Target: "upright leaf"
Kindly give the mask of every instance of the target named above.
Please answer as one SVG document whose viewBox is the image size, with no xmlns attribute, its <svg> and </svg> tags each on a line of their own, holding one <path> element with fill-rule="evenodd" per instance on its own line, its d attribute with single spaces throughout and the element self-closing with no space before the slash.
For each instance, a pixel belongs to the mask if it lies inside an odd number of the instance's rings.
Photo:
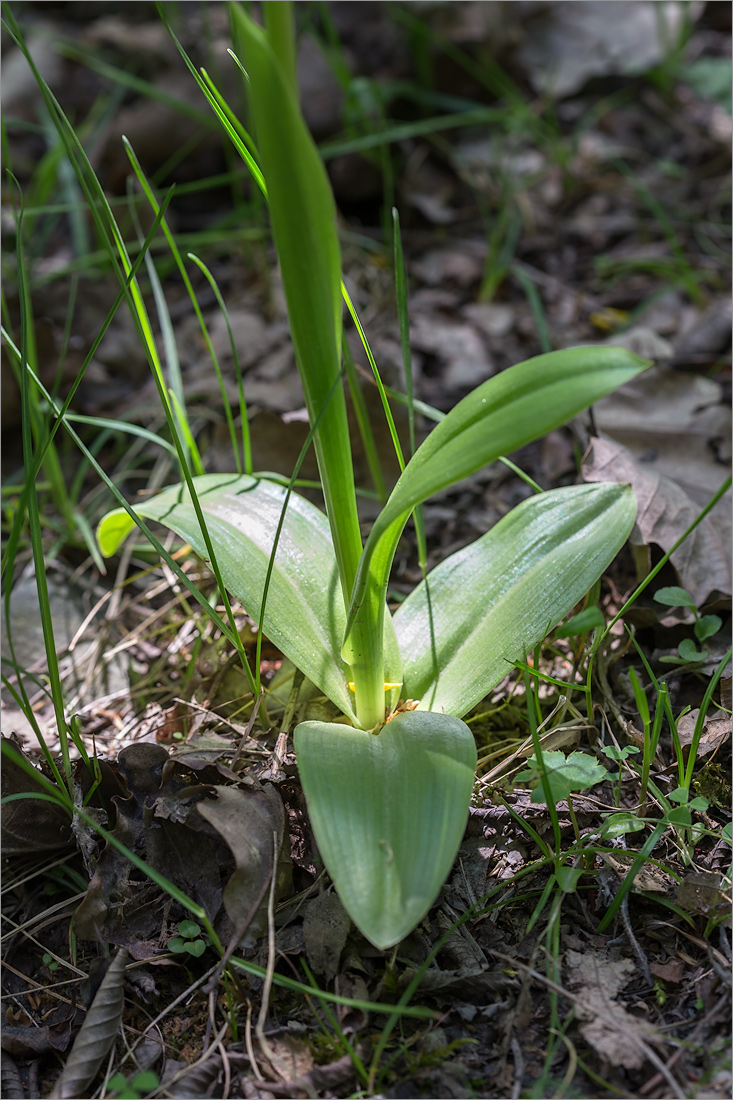
<svg viewBox="0 0 733 1100">
<path fill-rule="evenodd" d="M 399 538 L 412 509 L 431 495 L 478 470 L 482 466 L 551 431 L 646 368 L 650 364 L 624 349 L 588 347 L 550 353 L 525 361 L 488 380 L 457 404 L 429 435 L 408 464 L 373 527 L 360 562 L 347 624 L 347 642 L 357 623 L 375 632 L 379 629 L 389 573 Z"/>
<path fill-rule="evenodd" d="M 294 89 L 291 45 L 287 31 L 289 7 L 276 12 L 268 8 L 268 23 L 274 36 L 273 40 L 237 4 L 231 7 L 242 35 L 249 78 L 249 95 L 256 126 L 258 150 L 266 184 L 272 231 L 280 263 L 294 348 L 311 424 L 321 418 L 314 442 L 345 602 L 349 603 L 362 546 L 357 513 L 348 425 L 343 388 L 335 384 L 340 376 L 341 307 L 340 252 L 336 229 L 336 211 L 328 176 L 300 111 Z M 362 724 L 369 727 L 382 720 L 384 707 L 382 635 L 355 623 L 350 645 L 355 651 L 356 708 Z M 281 49 L 282 66 L 273 48 L 273 43 Z M 343 655 L 350 665 L 353 657 L 347 647 Z"/>
</svg>

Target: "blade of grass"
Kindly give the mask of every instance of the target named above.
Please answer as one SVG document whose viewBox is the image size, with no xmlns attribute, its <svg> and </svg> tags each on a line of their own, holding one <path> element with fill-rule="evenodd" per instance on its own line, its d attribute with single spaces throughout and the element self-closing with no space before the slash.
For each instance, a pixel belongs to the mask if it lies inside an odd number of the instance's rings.
<svg viewBox="0 0 733 1100">
<path fill-rule="evenodd" d="M 240 460 L 240 450 L 237 440 L 232 412 L 219 362 L 207 329 L 204 324 L 204 336 L 211 355 L 222 395 L 224 408 L 230 435 L 237 472 L 252 474 L 252 460 L 250 436 L 242 373 L 227 307 L 217 283 L 207 266 L 195 254 L 188 252 L 187 257 L 198 266 L 211 286 L 226 324 L 235 371 L 239 400 L 239 411 L 242 428 L 242 456 Z"/>
<path fill-rule="evenodd" d="M 121 234 L 104 192 L 74 131 L 60 106 L 35 66 L 14 23 L 11 32 L 27 59 L 58 130 L 104 239 L 108 244 L 111 258 L 115 269 L 121 264 L 125 278 L 120 277 L 120 282 L 128 289 L 131 311 L 148 358 L 184 478 L 191 493 L 192 503 L 201 528 L 212 570 L 216 579 L 230 625 L 229 635 L 233 641 L 254 690 L 254 682 L 218 565 L 216 555 L 209 536 L 176 425 L 169 397 L 165 385 L 154 337 L 137 279 L 130 278 L 132 266 Z M 126 283 L 129 278 L 129 289 Z"/>
<path fill-rule="evenodd" d="M 34 466 L 33 437 L 30 386 L 26 370 L 20 369 L 22 446 L 26 481 L 26 500 L 30 539 L 39 604 L 42 631 L 46 655 L 50 689 L 63 763 L 63 774 L 70 793 L 73 794 L 73 783 L 69 744 L 69 737 L 51 613 L 41 528 L 38 497 L 35 481 L 30 479 Z M 16 245 L 16 277 L 18 282 L 21 332 L 20 343 L 21 358 L 25 363 L 28 343 L 28 321 L 22 225 L 22 198 L 18 221 L 19 228 Z M 15 654 L 11 644 L 11 653 L 15 661 Z M 9 615 L 5 622 L 9 625 Z"/>
<path fill-rule="evenodd" d="M 344 340 L 342 346 L 343 363 L 358 427 L 377 498 L 382 506 L 386 501 L 388 494 L 379 458 L 379 454 L 371 427 L 365 400 L 348 343 Z"/>
</svg>

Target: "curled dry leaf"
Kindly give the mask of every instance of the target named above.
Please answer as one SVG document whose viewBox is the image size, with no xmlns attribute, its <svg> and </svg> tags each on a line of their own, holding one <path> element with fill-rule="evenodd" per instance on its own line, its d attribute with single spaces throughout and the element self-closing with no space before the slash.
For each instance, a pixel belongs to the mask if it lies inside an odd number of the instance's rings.
<svg viewBox="0 0 733 1100">
<path fill-rule="evenodd" d="M 703 756 L 709 755 L 715 751 L 731 737 L 731 720 L 729 715 L 719 711 L 707 717 L 704 723 L 702 732 L 697 749 L 698 755 Z M 691 745 L 699 713 L 698 708 L 680 717 L 677 723 L 677 730 L 681 746 L 686 749 Z"/>
<path fill-rule="evenodd" d="M 75 1040 L 64 1069 L 51 1094 L 51 1100 L 61 1100 L 83 1096 L 96 1076 L 103 1061 L 114 1043 L 121 1022 L 124 1000 L 124 974 L 127 952 L 124 948 L 114 957 L 90 1006 L 83 1024 Z"/>
<path fill-rule="evenodd" d="M 223 902 L 228 915 L 236 927 L 240 941 L 248 929 L 247 944 L 252 945 L 266 927 L 267 896 L 272 873 L 278 876 L 277 893 L 286 886 L 290 871 L 289 853 L 282 851 L 285 832 L 285 814 L 281 799 L 274 787 L 265 785 L 257 788 L 241 788 L 229 786 L 215 786 L 216 800 L 205 800 L 197 804 L 197 812 L 221 835 L 232 852 L 237 867 L 223 891 Z"/>
</svg>

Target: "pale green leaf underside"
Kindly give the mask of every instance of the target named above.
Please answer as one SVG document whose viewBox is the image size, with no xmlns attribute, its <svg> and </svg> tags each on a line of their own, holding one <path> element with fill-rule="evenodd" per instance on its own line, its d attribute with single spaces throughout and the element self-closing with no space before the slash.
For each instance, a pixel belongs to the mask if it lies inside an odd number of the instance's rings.
<svg viewBox="0 0 733 1100">
<path fill-rule="evenodd" d="M 279 543 L 266 605 L 263 629 L 268 638 L 353 721 L 353 695 L 348 687 L 349 669 L 340 656 L 346 617 L 329 525 L 325 515 L 302 497 L 292 493 Z M 286 492 L 282 486 L 254 477 L 223 474 L 206 475 L 193 479 L 225 585 L 239 600 L 258 623 L 268 563 Z M 206 548 L 186 486 L 174 486 L 134 508 L 140 516 L 165 524 L 193 547 L 202 558 L 206 558 Z M 123 509 L 110 512 L 98 526 L 98 539 L 104 554 L 111 555 L 133 528 L 133 522 Z M 391 621 L 387 616 L 385 635 L 389 671 L 396 682 L 401 682 L 399 657 Z"/>
<path fill-rule="evenodd" d="M 565 488 L 544 493 L 524 501 L 481 538 L 439 565 L 428 576 L 432 615 L 432 636 L 425 582 L 421 583 L 400 606 L 393 619 L 402 656 L 405 697 L 420 700 L 420 707 L 461 716 L 482 699 L 510 670 L 583 597 L 627 540 L 637 511 L 634 493 L 627 485 L 601 484 Z"/>
<path fill-rule="evenodd" d="M 299 772 L 319 850 L 343 903 L 359 930 L 382 951 L 403 939 L 427 913 L 449 871 L 465 829 L 477 758 L 474 739 L 467 725 L 454 717 L 421 711 L 398 714 L 377 735 L 321 722 L 304 722 L 296 728 L 294 736 Z"/>
</svg>

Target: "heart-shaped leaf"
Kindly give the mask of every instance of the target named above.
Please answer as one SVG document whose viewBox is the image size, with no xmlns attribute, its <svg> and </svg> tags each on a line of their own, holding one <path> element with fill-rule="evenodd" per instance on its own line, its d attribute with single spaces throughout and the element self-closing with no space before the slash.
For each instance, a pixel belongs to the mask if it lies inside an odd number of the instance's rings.
<svg viewBox="0 0 733 1100">
<path fill-rule="evenodd" d="M 294 737 L 300 775 L 320 853 L 345 907 L 355 924 L 375 946 L 383 950 L 402 940 L 427 913 L 449 871 L 465 829 L 477 757 L 474 739 L 467 725 L 455 717 L 424 711 L 400 712 L 376 735 L 334 724 L 309 721 L 297 726 Z"/>
<path fill-rule="evenodd" d="M 201 939 L 185 942 L 184 947 L 184 951 L 195 957 L 200 957 L 206 949 L 206 943 Z"/>
</svg>

